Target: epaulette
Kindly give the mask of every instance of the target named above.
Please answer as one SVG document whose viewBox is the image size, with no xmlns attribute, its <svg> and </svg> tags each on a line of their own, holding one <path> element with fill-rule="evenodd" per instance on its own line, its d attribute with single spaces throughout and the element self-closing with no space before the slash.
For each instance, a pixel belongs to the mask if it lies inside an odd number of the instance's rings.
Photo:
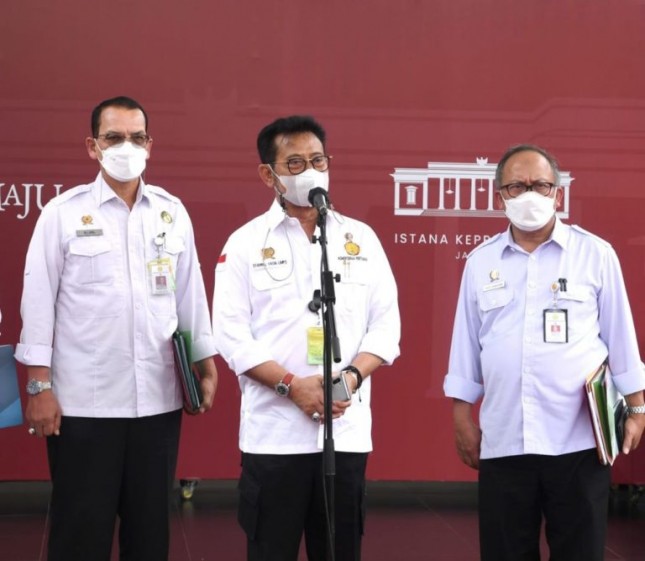
<svg viewBox="0 0 645 561">
<path fill-rule="evenodd" d="M 180 199 L 176 196 L 171 194 L 163 188 L 155 185 L 146 184 L 146 188 L 152 193 L 159 196 L 167 199 L 177 204 L 181 203 Z"/>
<path fill-rule="evenodd" d="M 607 241 L 581 227 L 577 225 L 570 225 L 571 229 L 582 235 L 590 237 L 602 244 L 608 247 L 611 247 L 611 244 Z"/>
<path fill-rule="evenodd" d="M 481 249 L 497 241 L 501 236 L 506 234 L 506 231 L 495 234 L 486 240 L 482 242 L 476 247 L 469 252 L 468 257 L 469 258 L 475 253 Z"/>
<path fill-rule="evenodd" d="M 54 206 L 58 206 L 68 201 L 76 196 L 86 193 L 90 192 L 93 184 L 87 184 L 76 186 L 65 191 L 64 191 L 49 201 Z"/>
</svg>

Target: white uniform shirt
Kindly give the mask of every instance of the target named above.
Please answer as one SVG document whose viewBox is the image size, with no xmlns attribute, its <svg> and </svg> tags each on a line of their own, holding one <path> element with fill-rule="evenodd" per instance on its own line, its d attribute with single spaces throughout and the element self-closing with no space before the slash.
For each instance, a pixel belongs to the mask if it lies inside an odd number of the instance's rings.
<svg viewBox="0 0 645 561">
<path fill-rule="evenodd" d="M 631 312 L 619 263 L 614 251 L 608 243 L 576 226 L 569 226 L 557 221 L 551 238 L 529 254 L 515 243 L 509 231 L 497 235 L 481 245 L 470 254 L 463 274 L 454 328 L 448 373 L 444 382 L 445 395 L 474 403 L 484 396 L 479 416 L 482 433 L 481 459 L 524 454 L 559 455 L 596 447 L 583 386 L 587 377 L 608 357 L 615 384 L 621 393 L 628 394 L 644 389 L 645 383 Z M 554 307 L 568 310 L 568 343 L 544 343 L 543 310 Z M 554 306 L 552 284 L 566 278 L 566 291 L 559 291 Z"/>
<path fill-rule="evenodd" d="M 218 350 L 238 376 L 242 394 L 239 444 L 241 451 L 262 454 L 292 454 L 317 452 L 320 425 L 311 421 L 291 400 L 276 395 L 273 390 L 241 374 L 262 363 L 273 360 L 298 376 L 322 374 L 323 366 L 307 364 L 307 329 L 321 324 L 320 313 L 313 313 L 308 309 L 314 290 L 320 288 L 321 247 L 310 242 L 297 219 L 286 216 L 276 201 L 269 211 L 251 221 L 231 235 L 225 246 L 217 266 L 213 310 L 213 328 Z M 341 276 L 341 282 L 334 283 L 336 298 L 335 312 L 337 333 L 340 340 L 342 362 L 333 365 L 334 372 L 349 364 L 359 352 L 370 352 L 390 364 L 399 354 L 400 323 L 395 280 L 381 244 L 372 229 L 363 223 L 331 212 L 327 219 L 329 270 Z M 371 452 L 370 378 L 366 379 L 359 393 L 354 394 L 352 404 L 341 418 L 334 421 L 335 448 L 339 451 Z"/>
<path fill-rule="evenodd" d="M 193 360 L 199 360 L 215 354 L 203 281 L 195 248 L 193 230 L 188 214 L 179 200 L 162 189 L 141 182 L 136 201 L 131 211 L 99 175 L 95 182 L 70 189 L 47 204 L 37 222 L 27 254 L 21 309 L 23 328 L 15 357 L 26 365 L 51 366 L 53 389 L 65 415 L 92 417 L 139 417 L 163 413 L 182 407 L 181 390 L 175 374 L 171 338 L 176 328 L 193 332 Z M 164 233 L 165 244 L 159 256 L 171 259 L 176 282 L 176 292 L 153 296 L 147 264 L 158 256 L 155 238 Z"/>
</svg>

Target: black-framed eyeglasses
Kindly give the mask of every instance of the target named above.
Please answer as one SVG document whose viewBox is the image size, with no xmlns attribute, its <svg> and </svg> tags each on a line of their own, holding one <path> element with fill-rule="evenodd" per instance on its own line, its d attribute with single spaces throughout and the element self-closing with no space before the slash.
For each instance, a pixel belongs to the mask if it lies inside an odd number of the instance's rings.
<svg viewBox="0 0 645 561">
<path fill-rule="evenodd" d="M 514 182 L 501 186 L 500 189 L 505 189 L 510 197 L 514 198 L 523 194 L 530 190 L 535 192 L 543 196 L 548 197 L 551 193 L 556 184 L 544 181 L 537 181 L 531 184 L 528 184 L 520 182 Z"/>
<path fill-rule="evenodd" d="M 297 175 L 302 173 L 307 169 L 309 161 L 315 170 L 322 172 L 328 170 L 330 161 L 333 156 L 321 155 L 320 156 L 316 156 L 310 159 L 300 158 L 290 158 L 283 162 L 272 162 L 271 165 L 282 164 L 286 164 L 290 173 L 293 175 Z"/>
<path fill-rule="evenodd" d="M 102 139 L 109 146 L 116 146 L 125 142 L 126 140 L 131 142 L 135 145 L 141 147 L 145 147 L 151 138 L 148 134 L 140 133 L 128 136 L 116 133 L 107 133 L 105 134 L 100 134 L 95 138 Z"/>
</svg>

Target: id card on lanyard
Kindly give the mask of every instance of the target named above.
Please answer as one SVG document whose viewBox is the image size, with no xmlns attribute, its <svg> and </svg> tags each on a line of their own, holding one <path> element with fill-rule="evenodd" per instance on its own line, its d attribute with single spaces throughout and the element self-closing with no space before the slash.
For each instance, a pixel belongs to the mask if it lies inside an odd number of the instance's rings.
<svg viewBox="0 0 645 561">
<path fill-rule="evenodd" d="M 566 292 L 566 279 L 558 279 L 557 282 L 552 283 L 551 288 L 553 295 L 553 307 L 543 310 L 543 326 L 544 342 L 549 343 L 568 343 L 568 310 L 559 308 L 558 306 L 557 297 L 559 291 Z"/>
<path fill-rule="evenodd" d="M 152 295 L 162 295 L 171 293 L 175 291 L 175 280 L 172 265 L 172 260 L 167 257 L 161 257 L 162 248 L 165 248 L 165 231 L 154 238 L 154 244 L 157 250 L 157 258 L 149 261 L 147 265 L 150 290 Z"/>
</svg>

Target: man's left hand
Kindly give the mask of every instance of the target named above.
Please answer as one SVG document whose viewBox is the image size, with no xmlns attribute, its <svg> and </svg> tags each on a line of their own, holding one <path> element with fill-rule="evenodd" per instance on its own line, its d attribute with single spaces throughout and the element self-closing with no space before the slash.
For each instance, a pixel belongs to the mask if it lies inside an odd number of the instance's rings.
<svg viewBox="0 0 645 561">
<path fill-rule="evenodd" d="M 635 450 L 639 445 L 642 434 L 645 427 L 645 414 L 636 414 L 632 415 L 629 415 L 625 422 L 625 433 L 623 441 L 622 450 L 623 454 L 629 454 L 629 452 Z"/>
</svg>

